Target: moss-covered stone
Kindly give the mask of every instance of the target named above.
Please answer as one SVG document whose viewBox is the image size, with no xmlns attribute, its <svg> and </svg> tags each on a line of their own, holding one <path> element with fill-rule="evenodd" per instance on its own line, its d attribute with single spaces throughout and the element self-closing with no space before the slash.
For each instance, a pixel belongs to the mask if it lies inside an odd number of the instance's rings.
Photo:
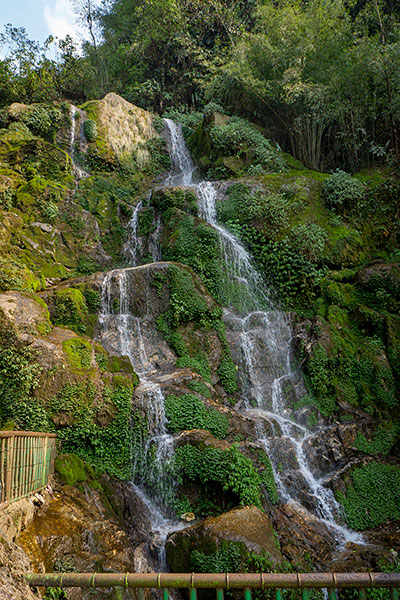
<svg viewBox="0 0 400 600">
<path fill-rule="evenodd" d="M 73 485 L 83 482 L 87 480 L 87 474 L 84 462 L 76 454 L 61 454 L 56 457 L 55 462 L 55 470 L 61 478 L 64 484 Z"/>
<path fill-rule="evenodd" d="M 90 342 L 81 338 L 71 338 L 64 341 L 62 345 L 67 361 L 74 369 L 85 370 L 92 368 L 92 355 L 93 349 Z"/>
</svg>

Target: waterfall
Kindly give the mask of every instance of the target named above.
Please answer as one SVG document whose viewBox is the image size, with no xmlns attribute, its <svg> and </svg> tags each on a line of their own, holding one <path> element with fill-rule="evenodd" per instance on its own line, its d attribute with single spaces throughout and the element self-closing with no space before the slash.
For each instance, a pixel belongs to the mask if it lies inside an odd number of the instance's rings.
<svg viewBox="0 0 400 600">
<path fill-rule="evenodd" d="M 74 175 L 77 182 L 81 179 L 83 179 L 89 176 L 89 174 L 78 166 L 75 161 L 74 157 L 75 151 L 75 145 L 76 141 L 80 142 L 84 137 L 83 129 L 84 113 L 82 110 L 71 104 L 70 109 L 70 115 L 71 125 L 69 145 L 69 154 L 71 158 L 72 162 Z M 79 134 L 80 135 L 76 136 L 77 123 L 76 122 L 76 115 L 79 114 L 81 122 L 79 126 Z"/>
<path fill-rule="evenodd" d="M 184 185 L 193 187 L 198 194 L 200 215 L 219 233 L 221 252 L 228 296 L 228 304 L 235 308 L 241 308 L 240 313 L 228 310 L 226 318 L 240 335 L 240 342 L 242 357 L 241 372 L 243 372 L 242 385 L 248 394 L 244 402 L 243 413 L 272 424 L 275 435 L 272 440 L 267 437 L 263 425 L 257 424 L 258 441 L 265 449 L 271 459 L 278 490 L 283 501 L 291 500 L 301 505 L 300 493 L 288 485 L 283 474 L 278 469 L 280 454 L 289 448 L 295 457 L 300 478 L 297 487 L 305 488 L 314 502 L 314 512 L 335 534 L 339 545 L 348 542 L 362 543 L 362 536 L 338 524 L 341 517 L 341 509 L 330 489 L 323 486 L 323 482 L 314 475 L 305 450 L 305 443 L 320 432 L 321 428 L 313 432 L 306 427 L 292 421 L 292 411 L 286 402 L 284 387 L 294 375 L 291 369 L 291 327 L 285 314 L 275 309 L 271 298 L 261 276 L 254 267 L 250 256 L 245 248 L 234 235 L 217 222 L 216 202 L 217 190 L 213 182 L 205 181 L 196 184 L 193 180 L 194 167 L 184 141 L 181 127 L 168 119 L 164 119 L 170 132 L 172 171 L 166 181 L 166 185 Z"/>
<path fill-rule="evenodd" d="M 117 339 L 114 348 L 118 354 L 129 358 L 133 368 L 140 378 L 140 384 L 135 391 L 138 402 L 145 410 L 148 420 L 149 435 L 141 448 L 140 456 L 133 457 L 133 476 L 138 485 L 131 484 L 147 508 L 153 531 L 158 531 L 158 567 L 165 570 L 165 543 L 168 533 L 183 527 L 184 523 L 176 523 L 166 515 L 171 510 L 167 503 L 173 496 L 174 483 L 169 475 L 168 467 L 173 456 L 174 448 L 174 439 L 167 431 L 167 423 L 164 407 L 164 395 L 160 386 L 149 378 L 151 366 L 147 356 L 142 330 L 143 321 L 131 314 L 129 306 L 129 294 L 127 272 L 123 270 L 114 270 L 105 275 L 102 285 L 101 311 L 99 317 L 101 340 L 106 347 L 112 345 L 109 338 Z"/>
</svg>

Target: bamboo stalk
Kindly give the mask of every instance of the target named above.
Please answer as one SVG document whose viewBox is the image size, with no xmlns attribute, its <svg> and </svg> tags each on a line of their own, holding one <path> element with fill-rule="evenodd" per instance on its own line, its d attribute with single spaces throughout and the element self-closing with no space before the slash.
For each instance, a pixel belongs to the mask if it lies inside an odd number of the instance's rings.
<svg viewBox="0 0 400 600">
<path fill-rule="evenodd" d="M 56 573 L 37 573 L 25 575 L 25 579 L 30 586 L 56 587 L 107 588 L 113 587 L 138 588 L 212 588 L 235 589 L 298 588 L 302 589 L 339 588 L 395 588 L 400 587 L 400 573 L 303 573 L 299 574 L 265 573 L 246 574 L 238 573 L 222 574 L 164 573 Z"/>
</svg>

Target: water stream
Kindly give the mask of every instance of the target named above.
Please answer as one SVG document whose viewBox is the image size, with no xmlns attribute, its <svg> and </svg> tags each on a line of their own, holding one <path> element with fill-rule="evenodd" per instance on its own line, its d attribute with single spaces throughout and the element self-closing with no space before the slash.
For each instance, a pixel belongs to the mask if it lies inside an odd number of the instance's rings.
<svg viewBox="0 0 400 600">
<path fill-rule="evenodd" d="M 307 456 L 306 445 L 323 427 L 311 430 L 304 425 L 293 421 L 294 416 L 286 399 L 285 387 L 294 377 L 291 366 L 291 326 L 285 313 L 275 309 L 270 295 L 261 276 L 254 267 L 249 253 L 233 234 L 218 223 L 216 207 L 218 193 L 216 184 L 208 181 L 195 181 L 195 168 L 183 138 L 181 126 L 165 118 L 169 134 L 170 150 L 172 167 L 161 187 L 182 185 L 192 187 L 198 195 L 200 216 L 218 232 L 224 273 L 227 303 L 223 318 L 239 338 L 242 399 L 236 407 L 247 417 L 254 419 L 257 441 L 270 457 L 280 499 L 284 502 L 294 502 L 302 506 L 301 491 L 307 490 L 314 514 L 330 528 L 339 546 L 349 541 L 362 544 L 362 536 L 341 526 L 341 512 L 332 492 L 313 471 Z M 173 494 L 173 483 L 168 475 L 168 467 L 174 451 L 174 438 L 167 433 L 163 391 L 151 378 L 151 365 L 148 359 L 142 331 L 146 324 L 146 318 L 140 319 L 132 315 L 129 306 L 128 278 L 125 270 L 114 270 L 104 277 L 100 321 L 103 342 L 107 348 L 107 336 L 113 331 L 118 345 L 115 352 L 128 357 L 140 378 L 140 384 L 134 393 L 148 415 L 150 435 L 143 445 L 140 459 L 134 465 L 137 485 L 133 488 L 146 507 L 153 531 L 157 530 L 160 541 L 158 563 L 161 570 L 166 569 L 165 556 L 165 541 L 168 533 L 186 526 L 171 520 L 165 499 Z M 133 213 L 129 226 L 129 239 L 124 253 L 135 267 L 141 258 L 142 244 L 138 229 L 138 217 L 144 205 L 140 201 Z M 161 225 L 159 218 L 149 247 L 154 261 L 162 260 L 159 239 Z M 288 453 L 295 457 L 296 482 L 292 484 L 280 467 L 286 460 Z M 142 478 L 143 464 L 146 464 L 146 476 Z"/>
<path fill-rule="evenodd" d="M 244 403 L 243 412 L 248 416 L 254 416 L 272 424 L 277 436 L 294 452 L 300 477 L 299 484 L 307 488 L 311 497 L 315 499 L 315 513 L 334 533 L 339 545 L 349 542 L 362 543 L 362 536 L 339 524 L 341 517 L 341 509 L 331 490 L 323 485 L 322 480 L 315 476 L 307 458 L 305 443 L 317 433 L 291 420 L 291 411 L 285 398 L 284 387 L 292 379 L 291 358 L 291 327 L 285 314 L 275 309 L 261 276 L 254 267 L 250 256 L 245 248 L 234 235 L 218 223 L 216 207 L 217 189 L 214 183 L 207 181 L 193 182 L 195 168 L 185 144 L 180 125 L 166 119 L 171 141 L 171 159 L 175 172 L 167 180 L 167 184 L 192 186 L 198 193 L 200 216 L 218 231 L 220 238 L 221 255 L 225 270 L 229 305 L 236 306 L 238 288 L 241 296 L 240 302 L 248 307 L 246 313 L 228 314 L 228 319 L 240 333 L 242 354 L 243 386 L 250 393 Z M 284 501 L 290 500 L 301 504 L 300 497 L 293 494 L 293 488 L 289 489 L 278 470 L 279 458 L 279 444 L 274 443 L 274 450 L 262 426 L 257 424 L 259 437 L 258 441 L 263 445 L 271 460 L 278 489 Z M 263 380 L 263 368 L 269 371 L 269 381 Z M 267 353 L 267 360 L 260 366 L 260 357 Z"/>
<path fill-rule="evenodd" d="M 131 363 L 140 380 L 140 384 L 136 389 L 137 400 L 146 412 L 149 429 L 149 433 L 139 453 L 133 457 L 133 478 L 139 483 L 134 488 L 147 510 L 153 531 L 157 531 L 159 542 L 158 567 L 165 570 L 165 543 L 168 533 L 183 527 L 182 522 L 177 522 L 169 517 L 168 502 L 173 493 L 173 482 L 168 473 L 168 467 L 174 452 L 174 437 L 167 433 L 164 405 L 164 395 L 159 385 L 149 379 L 149 373 L 152 368 L 147 356 L 142 330 L 143 321 L 132 315 L 129 304 L 128 278 L 125 270 L 115 270 L 106 274 L 102 284 L 102 298 L 99 319 L 101 330 L 101 338 L 106 347 L 110 347 L 109 335 L 115 336 L 118 346 L 113 349 L 120 355 L 129 357 Z"/>
<path fill-rule="evenodd" d="M 71 104 L 70 109 L 70 115 L 71 125 L 69 145 L 69 150 L 68 152 L 71 158 L 73 167 L 74 176 L 77 183 L 81 180 L 89 176 L 89 174 L 77 165 L 74 158 L 75 152 L 75 145 L 78 141 L 79 145 L 85 138 L 83 130 L 84 114 L 82 110 Z M 79 115 L 79 126 L 77 123 L 77 115 Z M 78 130 L 78 136 L 77 133 L 77 128 Z"/>
</svg>

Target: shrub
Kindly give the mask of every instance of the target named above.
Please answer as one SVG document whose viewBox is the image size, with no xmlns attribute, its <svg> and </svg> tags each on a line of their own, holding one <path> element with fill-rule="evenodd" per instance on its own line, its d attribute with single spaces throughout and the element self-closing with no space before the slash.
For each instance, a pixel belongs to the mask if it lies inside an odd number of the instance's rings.
<svg viewBox="0 0 400 600">
<path fill-rule="evenodd" d="M 306 259 L 312 262 L 317 262 L 321 260 L 327 238 L 326 232 L 319 226 L 315 224 L 301 224 L 291 229 L 289 237 L 292 248 Z"/>
<path fill-rule="evenodd" d="M 94 142 L 97 138 L 98 133 L 97 128 L 95 121 L 91 119 L 88 119 L 84 121 L 83 127 L 84 133 L 87 139 L 90 143 Z"/>
<path fill-rule="evenodd" d="M 205 429 L 209 431 L 219 438 L 225 438 L 228 430 L 229 422 L 229 418 L 217 410 L 212 408 L 207 410 L 200 399 L 196 396 L 192 394 L 185 394 L 181 396 L 171 395 L 166 396 L 165 405 L 165 411 L 168 422 L 168 429 L 173 433 L 188 429 Z"/>
<path fill-rule="evenodd" d="M 326 204 L 330 207 L 334 209 L 348 208 L 362 200 L 364 193 L 364 186 L 361 182 L 354 178 L 349 174 L 341 170 L 337 170 L 330 178 L 325 180 L 322 187 L 322 196 Z"/>
<path fill-rule="evenodd" d="M 345 496 L 339 492 L 338 497 L 344 508 L 346 519 L 350 527 L 359 530 L 376 527 L 390 519 L 396 519 L 400 517 L 400 470 L 398 466 L 384 464 L 376 462 L 371 462 L 364 466 L 354 469 L 351 475 L 351 485 L 347 488 Z"/>
<path fill-rule="evenodd" d="M 284 160 L 277 150 L 270 143 L 255 127 L 245 120 L 233 116 L 226 125 L 213 126 L 210 130 L 210 137 L 213 148 L 217 155 L 235 156 L 239 157 L 246 156 L 249 163 L 254 166 L 260 165 L 262 171 L 283 171 L 286 167 Z"/>
</svg>

